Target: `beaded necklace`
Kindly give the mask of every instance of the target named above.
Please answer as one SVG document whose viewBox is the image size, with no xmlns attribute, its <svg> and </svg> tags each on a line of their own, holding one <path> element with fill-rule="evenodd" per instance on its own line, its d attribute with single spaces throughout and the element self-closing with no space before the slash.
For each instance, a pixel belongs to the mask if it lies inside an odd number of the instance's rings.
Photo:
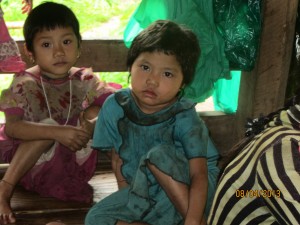
<svg viewBox="0 0 300 225">
<path fill-rule="evenodd" d="M 52 119 L 52 116 L 49 103 L 47 95 L 45 89 L 42 76 L 40 74 L 40 79 L 44 95 L 46 102 L 47 107 L 49 114 L 50 119 Z M 70 92 L 69 107 L 68 112 L 67 119 L 64 125 L 64 126 L 68 123 L 70 115 L 72 103 L 72 82 L 70 78 L 69 81 L 69 88 Z"/>
</svg>

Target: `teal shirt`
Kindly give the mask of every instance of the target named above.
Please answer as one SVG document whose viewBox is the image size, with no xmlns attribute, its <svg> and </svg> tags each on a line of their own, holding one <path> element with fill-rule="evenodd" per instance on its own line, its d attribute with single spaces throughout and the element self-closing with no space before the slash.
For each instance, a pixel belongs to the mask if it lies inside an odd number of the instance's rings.
<svg viewBox="0 0 300 225">
<path fill-rule="evenodd" d="M 217 167 L 218 152 L 213 145 L 209 137 L 207 128 L 195 110 L 194 103 L 186 98 L 181 98 L 171 105 L 161 111 L 151 114 L 146 114 L 141 111 L 136 104 L 131 94 L 131 89 L 123 89 L 108 97 L 101 110 L 95 128 L 92 147 L 98 150 L 108 151 L 114 148 L 120 156 L 123 161 L 121 170 L 122 174 L 130 186 L 125 190 L 121 190 L 96 204 L 90 211 L 87 217 L 86 224 L 94 224 L 94 221 L 102 221 L 96 224 L 114 224 L 118 219 L 129 222 L 138 220 L 157 225 L 164 224 L 180 224 L 182 219 L 162 188 L 148 169 L 146 165 L 147 160 L 173 179 L 189 185 L 190 184 L 189 167 L 189 160 L 193 158 L 207 158 L 208 164 L 208 180 L 209 186 L 207 208 L 206 213 L 208 213 L 215 189 L 217 176 L 219 171 Z"/>
<path fill-rule="evenodd" d="M 177 151 L 185 155 L 187 159 L 198 157 L 207 157 L 208 132 L 203 122 L 199 117 L 194 108 L 194 103 L 189 100 L 182 98 L 164 110 L 151 114 L 145 114 L 139 109 L 132 97 L 129 89 L 125 89 L 108 98 L 101 110 L 97 123 L 93 140 L 93 148 L 101 150 L 108 150 L 115 149 L 123 160 L 124 165 L 122 169 L 123 175 L 131 181 L 133 172 L 137 170 L 138 164 L 141 157 L 154 147 L 164 144 L 174 145 Z"/>
</svg>

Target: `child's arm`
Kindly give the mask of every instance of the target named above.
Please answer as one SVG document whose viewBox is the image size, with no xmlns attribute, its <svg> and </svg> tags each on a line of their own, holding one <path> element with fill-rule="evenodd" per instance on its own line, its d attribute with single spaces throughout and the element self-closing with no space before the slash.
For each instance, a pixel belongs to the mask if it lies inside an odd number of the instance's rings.
<svg viewBox="0 0 300 225">
<path fill-rule="evenodd" d="M 187 214 L 185 220 L 185 225 L 193 225 L 206 224 L 204 216 L 204 212 L 207 198 L 208 185 L 207 168 L 207 163 L 205 158 L 195 158 L 189 160 L 191 182 L 189 192 L 189 198 L 188 209 Z"/>
<path fill-rule="evenodd" d="M 26 141 L 41 140 L 55 140 L 71 149 L 73 151 L 81 150 L 80 149 L 85 146 L 90 137 L 90 134 L 80 127 L 69 126 L 55 125 L 51 124 L 39 123 L 24 121 L 21 116 L 11 115 L 6 115 L 6 119 L 5 130 L 6 135 L 12 138 L 15 138 Z"/>
<path fill-rule="evenodd" d="M 120 189 L 128 186 L 128 184 L 126 180 L 122 174 L 121 169 L 121 167 L 123 163 L 122 159 L 120 158 L 118 153 L 114 150 L 116 149 L 112 149 L 111 155 L 112 165 L 112 169 L 115 175 L 119 190 Z"/>
<path fill-rule="evenodd" d="M 93 135 L 96 122 L 101 107 L 94 105 L 96 106 L 91 106 L 86 109 L 85 111 L 80 114 L 80 123 L 81 127 L 85 130 L 90 134 L 90 138 L 92 138 Z"/>
</svg>

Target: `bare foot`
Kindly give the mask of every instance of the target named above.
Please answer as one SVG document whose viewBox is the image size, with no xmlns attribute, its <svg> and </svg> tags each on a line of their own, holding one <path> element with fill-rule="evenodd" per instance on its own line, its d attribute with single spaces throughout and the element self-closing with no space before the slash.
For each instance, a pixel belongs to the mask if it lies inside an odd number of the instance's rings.
<svg viewBox="0 0 300 225">
<path fill-rule="evenodd" d="M 13 189 L 13 185 L 10 184 L 2 180 L 0 182 L 0 224 L 9 224 L 17 222 L 10 206 L 10 200 L 12 195 Z"/>
</svg>

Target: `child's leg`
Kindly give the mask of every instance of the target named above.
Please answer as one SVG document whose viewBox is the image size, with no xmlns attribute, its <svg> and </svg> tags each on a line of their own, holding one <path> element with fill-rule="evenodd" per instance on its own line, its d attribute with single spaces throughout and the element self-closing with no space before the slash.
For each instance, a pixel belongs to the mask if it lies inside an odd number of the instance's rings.
<svg viewBox="0 0 300 225">
<path fill-rule="evenodd" d="M 170 200 L 174 205 L 183 218 L 186 218 L 186 216 L 188 209 L 189 193 L 189 189 L 187 185 L 183 183 L 176 181 L 171 177 L 161 171 L 154 165 L 148 162 L 147 165 L 149 169 L 155 177 L 166 193 Z M 201 220 L 201 225 L 207 225 L 206 220 L 203 216 L 202 222 Z"/>
<path fill-rule="evenodd" d="M 187 185 L 183 183 L 176 181 L 171 177 L 164 173 L 160 170 L 154 165 L 149 162 L 148 161 L 147 165 L 149 169 L 155 177 L 158 182 L 164 190 L 169 198 L 183 218 L 186 218 L 187 210 L 188 212 L 189 194 L 189 189 Z M 204 216 L 203 218 L 200 225 L 207 225 L 206 220 Z"/>
<path fill-rule="evenodd" d="M 13 192 L 15 186 L 19 181 L 35 164 L 41 155 L 49 149 L 52 145 L 54 141 L 48 141 L 42 140 L 44 141 L 36 141 L 24 142 L 20 144 L 6 172 L 3 177 L 3 179 L 0 183 L 0 224 L 5 223 L 11 223 L 15 222 L 15 218 L 12 213 L 10 205 L 10 200 L 12 196 Z"/>
<path fill-rule="evenodd" d="M 188 208 L 188 202 L 189 190 L 187 185 L 183 183 L 176 181 L 171 177 L 161 171 L 154 165 L 148 162 L 147 165 L 149 169 L 155 177 L 166 193 L 170 200 L 174 205 L 183 218 L 185 219 Z"/>
</svg>

